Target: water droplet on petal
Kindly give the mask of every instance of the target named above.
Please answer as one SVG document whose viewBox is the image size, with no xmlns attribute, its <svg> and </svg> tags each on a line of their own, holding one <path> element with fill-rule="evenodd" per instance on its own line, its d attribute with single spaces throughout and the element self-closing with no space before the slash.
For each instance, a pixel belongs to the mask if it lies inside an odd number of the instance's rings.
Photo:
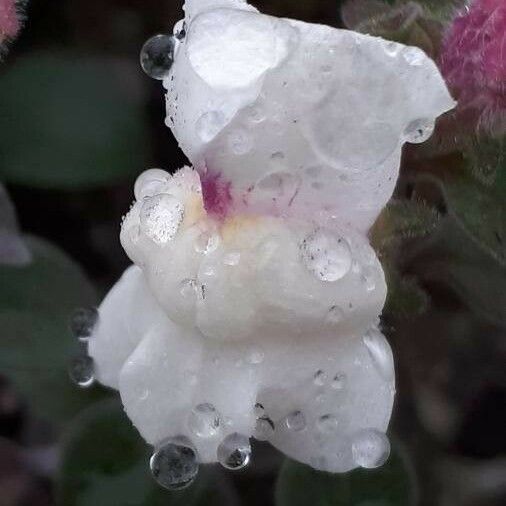
<svg viewBox="0 0 506 506">
<path fill-rule="evenodd" d="M 266 118 L 266 114 L 263 106 L 258 103 L 247 108 L 245 112 L 247 118 L 251 123 L 256 124 L 263 122 Z"/>
<path fill-rule="evenodd" d="M 334 432 L 338 427 L 338 420 L 334 415 L 330 414 L 326 414 L 322 416 L 317 420 L 317 428 L 322 432 Z"/>
<path fill-rule="evenodd" d="M 148 39 L 141 49 L 140 57 L 141 67 L 148 76 L 158 80 L 162 80 L 167 77 L 172 67 L 174 60 L 174 54 L 176 42 L 174 36 L 163 34 L 159 34 Z"/>
<path fill-rule="evenodd" d="M 344 318 L 344 312 L 342 308 L 336 305 L 335 305 L 330 308 L 328 313 L 327 316 L 327 322 L 332 325 L 334 325 L 340 323 Z"/>
<path fill-rule="evenodd" d="M 72 381 L 81 388 L 89 388 L 94 382 L 94 363 L 92 358 L 84 354 L 75 357 L 71 359 L 69 367 L 69 375 Z"/>
<path fill-rule="evenodd" d="M 255 427 L 255 438 L 261 441 L 268 440 L 272 435 L 275 429 L 275 424 L 268 416 L 264 415 L 257 419 Z"/>
<path fill-rule="evenodd" d="M 185 488 L 191 484 L 197 475 L 199 467 L 196 450 L 188 439 L 182 436 L 170 438 L 161 443 L 155 450 L 150 460 L 150 466 L 151 472 L 156 481 L 163 487 L 169 490 L 180 490 Z"/>
<path fill-rule="evenodd" d="M 325 384 L 327 377 L 326 373 L 322 370 L 318 370 L 314 375 L 314 381 L 315 385 L 319 386 L 323 386 Z"/>
<path fill-rule="evenodd" d="M 238 433 L 234 433 L 227 436 L 220 444 L 217 451 L 217 458 L 221 465 L 227 469 L 232 470 L 238 470 L 248 465 L 251 457 L 251 446 L 248 437 Z"/>
<path fill-rule="evenodd" d="M 138 201 L 142 200 L 146 197 L 150 197 L 156 194 L 160 194 L 160 190 L 164 183 L 168 181 L 170 177 L 169 174 L 161 169 L 149 169 L 140 174 L 137 179 L 134 186 L 134 193 L 135 197 Z"/>
<path fill-rule="evenodd" d="M 180 19 L 174 26 L 173 31 L 174 37 L 179 41 L 183 41 L 186 36 L 186 23 L 184 19 Z"/>
<path fill-rule="evenodd" d="M 359 466 L 369 469 L 380 467 L 387 461 L 390 453 L 390 442 L 385 434 L 375 429 L 365 429 L 360 431 L 354 436 L 352 444 L 352 453 L 354 462 Z"/>
<path fill-rule="evenodd" d="M 344 373 L 340 373 L 335 375 L 332 381 L 331 385 L 334 390 L 342 390 L 345 388 L 346 382 L 346 376 Z"/>
<path fill-rule="evenodd" d="M 256 403 L 254 407 L 254 413 L 257 418 L 259 418 L 265 414 L 265 410 L 264 406 L 260 403 Z"/>
<path fill-rule="evenodd" d="M 228 144 L 229 148 L 233 154 L 238 155 L 243 155 L 247 153 L 252 149 L 253 145 L 253 141 L 250 134 L 246 130 L 242 129 L 237 129 L 229 134 L 228 139 Z"/>
<path fill-rule="evenodd" d="M 189 416 L 188 423 L 189 428 L 197 437 L 207 438 L 215 436 L 218 432 L 220 427 L 220 415 L 212 404 L 208 403 L 203 403 L 194 407 Z"/>
<path fill-rule="evenodd" d="M 373 328 L 367 332 L 363 338 L 363 341 L 368 351 L 374 365 L 383 378 L 389 381 L 393 380 L 394 376 L 394 367 L 392 351 L 385 337 L 377 329 Z"/>
<path fill-rule="evenodd" d="M 223 113 L 219 111 L 210 111 L 205 113 L 197 120 L 196 125 L 196 130 L 197 134 L 203 142 L 207 143 L 214 139 L 219 132 L 225 127 L 226 119 Z"/>
<path fill-rule="evenodd" d="M 416 47 L 407 47 L 403 49 L 402 54 L 404 58 L 409 65 L 415 66 L 419 66 L 423 64 L 423 62 L 426 57 L 424 52 L 420 49 Z"/>
<path fill-rule="evenodd" d="M 203 231 L 197 238 L 195 242 L 195 249 L 197 253 L 207 254 L 212 252 L 216 250 L 219 244 L 220 240 L 218 234 L 208 231 Z"/>
<path fill-rule="evenodd" d="M 176 198 L 168 194 L 159 194 L 144 200 L 140 213 L 140 222 L 141 230 L 152 240 L 156 243 L 162 245 L 174 238 L 183 220 L 184 214 L 184 207 Z"/>
<path fill-rule="evenodd" d="M 88 308 L 79 308 L 72 315 L 70 323 L 70 328 L 73 335 L 81 341 L 87 341 L 92 334 L 95 327 L 98 321 L 99 315 L 98 310 L 93 307 Z"/>
<path fill-rule="evenodd" d="M 422 143 L 428 140 L 434 132 L 435 124 L 434 120 L 423 118 L 412 121 L 406 128 L 404 132 L 404 137 L 407 142 L 412 143 Z"/>
<path fill-rule="evenodd" d="M 300 432 L 306 428 L 306 421 L 304 415 L 301 411 L 295 411 L 286 416 L 285 423 L 288 429 L 295 432 Z"/>
<path fill-rule="evenodd" d="M 330 282 L 336 281 L 344 277 L 350 271 L 352 260 L 350 247 L 346 240 L 340 237 L 335 236 L 329 232 L 319 229 L 308 236 L 301 244 L 301 253 L 302 259 L 307 269 L 313 273 L 317 278 L 323 281 Z"/>
</svg>

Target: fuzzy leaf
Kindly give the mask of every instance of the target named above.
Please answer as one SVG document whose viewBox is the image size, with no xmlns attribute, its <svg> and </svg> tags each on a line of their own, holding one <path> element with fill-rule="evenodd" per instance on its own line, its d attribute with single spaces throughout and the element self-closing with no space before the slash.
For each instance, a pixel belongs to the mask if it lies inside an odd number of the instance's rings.
<svg viewBox="0 0 506 506">
<path fill-rule="evenodd" d="M 455 222 L 453 218 L 449 217 L 445 219 L 435 235 L 430 237 L 421 247 L 413 261 L 416 265 L 419 275 L 428 281 L 444 284 L 452 289 L 462 302 L 477 314 L 494 324 L 504 326 L 506 321 L 506 268 L 495 262 L 479 247 L 468 236 Z"/>
<path fill-rule="evenodd" d="M 499 189 L 503 195 L 506 190 L 506 186 L 503 181 L 506 179 L 506 137 L 497 138 L 493 138 L 485 136 L 481 136 L 473 139 L 465 153 L 471 171 L 476 178 L 486 185 L 493 185 L 498 182 Z"/>
<path fill-rule="evenodd" d="M 70 53 L 52 51 L 26 55 L 4 70 L 0 77 L 0 161 L 0 177 L 9 182 L 47 188 L 69 188 L 101 185 L 124 178 L 137 172 L 146 165 L 147 135 L 143 108 L 138 96 L 126 84 L 134 83 L 135 77 L 114 62 L 86 57 L 78 58 Z"/>
<path fill-rule="evenodd" d="M 439 221 L 440 216 L 437 210 L 420 201 L 399 199 L 391 201 L 384 210 L 376 222 L 371 232 L 371 241 L 376 250 L 383 250 L 392 245 L 397 245 L 400 240 L 424 236 L 432 232 L 436 227 Z"/>
<path fill-rule="evenodd" d="M 376 506 L 409 506 L 414 503 L 412 495 L 414 490 L 411 481 L 411 476 L 398 453 L 392 453 L 388 462 L 381 468 L 374 470 L 355 470 L 345 474 L 333 474 L 316 471 L 308 466 L 286 459 L 278 478 L 276 489 L 276 506 L 358 506 L 368 504 Z"/>
<path fill-rule="evenodd" d="M 103 390 L 81 391 L 71 383 L 67 373 L 68 359 L 76 345 L 68 328 L 69 317 L 75 308 L 92 304 L 96 301 L 93 289 L 79 267 L 57 248 L 44 240 L 29 237 L 26 242 L 33 257 L 32 263 L 24 267 L 0 266 L 0 350 L 0 372 L 9 377 L 37 414 L 59 425 L 63 424 L 82 408 L 103 395 Z"/>
<path fill-rule="evenodd" d="M 228 483 L 221 483 L 215 469 L 203 469 L 194 484 L 186 490 L 178 492 L 170 492 L 159 487 L 150 475 L 149 468 L 150 450 L 130 422 L 118 400 L 109 400 L 97 404 L 84 411 L 76 420 L 71 431 L 64 437 L 62 460 L 59 473 L 58 502 L 61 506 L 151 506 L 218 506 L 235 504 L 235 493 L 228 491 Z"/>
<path fill-rule="evenodd" d="M 506 201 L 504 197 L 504 192 L 496 187 L 488 187 L 475 180 L 471 175 L 463 171 L 455 178 L 444 183 L 443 188 L 449 212 L 460 226 L 481 249 L 502 265 L 506 267 Z"/>
</svg>

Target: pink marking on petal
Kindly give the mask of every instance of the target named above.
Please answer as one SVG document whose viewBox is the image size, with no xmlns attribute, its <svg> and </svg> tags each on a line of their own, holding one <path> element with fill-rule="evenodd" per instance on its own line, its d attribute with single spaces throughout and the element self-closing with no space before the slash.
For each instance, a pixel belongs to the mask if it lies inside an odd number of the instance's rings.
<svg viewBox="0 0 506 506">
<path fill-rule="evenodd" d="M 0 43 L 9 38 L 14 38 L 18 32 L 21 25 L 16 6 L 16 0 L 0 0 Z"/>
<path fill-rule="evenodd" d="M 204 207 L 208 213 L 218 218 L 222 219 L 226 217 L 232 207 L 231 182 L 224 179 L 221 173 L 215 173 L 208 170 L 200 174 L 204 205 Z"/>
</svg>

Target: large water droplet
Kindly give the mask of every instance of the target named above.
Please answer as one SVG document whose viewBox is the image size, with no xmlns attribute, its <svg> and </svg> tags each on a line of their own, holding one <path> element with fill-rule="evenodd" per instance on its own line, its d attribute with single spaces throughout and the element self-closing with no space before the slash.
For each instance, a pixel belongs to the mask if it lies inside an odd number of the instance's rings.
<svg viewBox="0 0 506 506">
<path fill-rule="evenodd" d="M 407 142 L 412 143 L 422 143 L 428 140 L 434 132 L 435 124 L 434 120 L 426 118 L 422 118 L 413 121 L 407 126 L 404 132 L 404 137 Z"/>
<path fill-rule="evenodd" d="M 72 381 L 81 388 L 89 388 L 94 382 L 94 363 L 92 358 L 84 354 L 72 358 L 69 365 L 69 375 Z"/>
<path fill-rule="evenodd" d="M 215 436 L 218 432 L 220 427 L 220 415 L 212 404 L 208 403 L 203 403 L 194 407 L 189 416 L 188 423 L 189 428 L 197 437 L 207 438 Z"/>
<path fill-rule="evenodd" d="M 314 384 L 318 386 L 322 386 L 326 383 L 327 377 L 326 373 L 322 370 L 317 370 L 313 377 L 314 381 Z"/>
<path fill-rule="evenodd" d="M 159 34 L 148 39 L 141 49 L 140 58 L 141 67 L 148 76 L 158 80 L 162 80 L 168 76 L 174 61 L 174 56 L 176 41 L 173 36 L 164 34 Z"/>
<path fill-rule="evenodd" d="M 385 434 L 375 429 L 365 429 L 360 431 L 354 436 L 352 444 L 352 453 L 354 462 L 361 467 L 370 469 L 379 467 L 387 461 L 390 453 L 390 442 Z"/>
<path fill-rule="evenodd" d="M 372 328 L 363 336 L 363 341 L 368 351 L 374 365 L 382 377 L 389 381 L 393 380 L 394 374 L 394 367 L 392 351 L 385 337 L 377 329 Z"/>
<path fill-rule="evenodd" d="M 338 421 L 336 417 L 331 414 L 326 414 L 322 416 L 317 420 L 317 428 L 322 432 L 333 432 L 337 430 L 338 426 Z"/>
<path fill-rule="evenodd" d="M 288 429 L 295 432 L 300 432 L 306 428 L 306 422 L 304 414 L 300 411 L 295 411 L 286 416 L 285 423 Z"/>
<path fill-rule="evenodd" d="M 197 459 L 197 452 L 189 440 L 182 436 L 171 438 L 166 440 L 157 447 L 150 460 L 150 468 L 153 476 L 158 483 L 163 487 L 170 490 L 179 490 L 185 488 L 191 484 L 197 475 L 199 467 Z"/>
<path fill-rule="evenodd" d="M 167 194 L 159 194 L 144 200 L 140 213 L 140 222 L 141 230 L 152 240 L 156 243 L 162 245 L 174 238 L 184 217 L 184 206 L 174 196 Z"/>
<path fill-rule="evenodd" d="M 134 194 L 137 201 L 142 200 L 146 197 L 150 197 L 158 193 L 159 195 L 161 186 L 168 181 L 170 177 L 168 173 L 160 169 L 148 169 L 138 176 L 134 186 Z"/>
<path fill-rule="evenodd" d="M 251 446 L 248 437 L 238 433 L 234 433 L 227 436 L 220 444 L 217 451 L 217 458 L 221 465 L 227 469 L 232 470 L 238 470 L 248 465 L 251 457 Z"/>
<path fill-rule="evenodd" d="M 346 240 L 340 237 L 335 236 L 329 232 L 319 229 L 307 237 L 301 244 L 301 253 L 302 259 L 307 269 L 313 273 L 317 278 L 323 281 L 330 282 L 336 281 L 344 277 L 350 271 L 352 260 L 350 247 Z"/>
<path fill-rule="evenodd" d="M 224 128 L 226 121 L 224 114 L 219 111 L 210 111 L 205 113 L 197 120 L 196 125 L 196 130 L 197 134 L 203 142 L 208 143 Z"/>
<path fill-rule="evenodd" d="M 95 327 L 98 321 L 99 314 L 97 309 L 93 307 L 88 308 L 79 308 L 72 315 L 70 323 L 70 328 L 73 335 L 81 341 L 86 341 L 92 335 L 94 327 Z"/>
</svg>

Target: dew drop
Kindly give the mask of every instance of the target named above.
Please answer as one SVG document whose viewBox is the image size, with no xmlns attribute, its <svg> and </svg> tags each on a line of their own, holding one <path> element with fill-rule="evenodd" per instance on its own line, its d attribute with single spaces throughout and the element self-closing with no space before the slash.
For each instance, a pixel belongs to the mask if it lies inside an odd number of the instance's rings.
<svg viewBox="0 0 506 506">
<path fill-rule="evenodd" d="M 260 403 L 256 403 L 254 407 L 254 413 L 257 418 L 258 418 L 262 417 L 265 413 L 265 409 L 263 405 Z"/>
<path fill-rule="evenodd" d="M 191 442 L 183 436 L 173 438 L 169 438 L 156 448 L 150 460 L 150 468 L 153 476 L 159 485 L 169 490 L 180 490 L 185 488 L 191 484 L 197 475 L 199 467 L 197 459 L 197 453 Z"/>
<path fill-rule="evenodd" d="M 422 65 L 425 58 L 425 53 L 420 49 L 416 47 L 407 47 L 403 49 L 402 54 L 404 58 L 408 64 L 414 66 L 418 66 Z"/>
<path fill-rule="evenodd" d="M 314 379 L 314 384 L 318 386 L 322 386 L 325 384 L 327 377 L 326 373 L 322 370 L 321 369 L 315 372 L 313 379 Z"/>
<path fill-rule="evenodd" d="M 366 347 L 373 363 L 377 370 L 383 378 L 389 381 L 393 380 L 394 376 L 394 366 L 392 352 L 390 347 L 385 337 L 377 329 L 372 328 L 364 335 L 363 340 L 364 344 Z"/>
<path fill-rule="evenodd" d="M 159 194 L 161 186 L 169 180 L 169 174 L 161 169 L 149 169 L 140 174 L 135 183 L 134 188 L 134 194 L 137 201 L 142 200 L 146 197 L 150 197 L 156 194 Z"/>
<path fill-rule="evenodd" d="M 335 305 L 330 308 L 328 313 L 327 316 L 327 322 L 332 325 L 338 324 L 339 323 L 343 321 L 344 317 L 344 312 L 342 308 L 336 305 Z"/>
<path fill-rule="evenodd" d="M 197 134 L 203 142 L 207 143 L 214 139 L 219 132 L 224 128 L 226 121 L 224 114 L 219 111 L 210 111 L 205 113 L 197 120 L 196 125 L 196 130 Z"/>
<path fill-rule="evenodd" d="M 375 429 L 365 429 L 360 431 L 354 436 L 352 444 L 352 453 L 354 462 L 359 466 L 365 468 L 370 469 L 379 467 L 387 461 L 390 454 L 390 442 L 385 434 Z"/>
<path fill-rule="evenodd" d="M 226 437 L 220 444 L 217 451 L 217 458 L 221 465 L 227 469 L 232 470 L 238 470 L 248 465 L 251 457 L 251 446 L 248 437 L 238 433 L 232 433 Z"/>
<path fill-rule="evenodd" d="M 156 243 L 162 245 L 174 238 L 183 220 L 184 214 L 184 207 L 176 198 L 168 194 L 159 194 L 144 200 L 140 213 L 140 222 L 141 230 L 152 240 Z"/>
<path fill-rule="evenodd" d="M 267 440 L 273 435 L 275 428 L 275 424 L 268 416 L 264 415 L 257 419 L 255 427 L 255 438 L 261 441 Z"/>
<path fill-rule="evenodd" d="M 428 140 L 434 132 L 435 123 L 432 119 L 423 118 L 412 121 L 406 128 L 404 132 L 404 137 L 407 142 L 412 143 L 422 143 Z"/>
<path fill-rule="evenodd" d="M 188 427 L 192 433 L 199 437 L 208 438 L 215 436 L 218 432 L 220 427 L 220 415 L 212 404 L 208 403 L 203 403 L 194 407 L 189 416 L 188 423 Z"/>
<path fill-rule="evenodd" d="M 346 384 L 346 375 L 343 373 L 339 373 L 334 376 L 331 385 L 334 390 L 342 390 L 345 388 Z"/>
<path fill-rule="evenodd" d="M 81 388 L 87 388 L 93 385 L 95 379 L 94 374 L 94 363 L 92 358 L 84 354 L 72 358 L 69 365 L 69 375 L 72 381 Z"/>
<path fill-rule="evenodd" d="M 183 41 L 186 36 L 187 29 L 185 20 L 181 18 L 174 26 L 173 31 L 174 37 L 179 41 Z"/>
<path fill-rule="evenodd" d="M 258 103 L 247 108 L 245 112 L 247 118 L 250 122 L 254 124 L 258 124 L 262 122 L 266 119 L 266 114 L 263 106 Z"/>
<path fill-rule="evenodd" d="M 286 426 L 289 430 L 296 432 L 300 432 L 306 428 L 306 422 L 304 414 L 300 411 L 295 411 L 286 416 L 285 422 Z"/>
<path fill-rule="evenodd" d="M 350 271 L 352 260 L 350 247 L 346 240 L 340 237 L 337 237 L 326 231 L 318 229 L 307 237 L 302 243 L 300 248 L 302 259 L 307 269 L 311 272 L 319 279 L 326 282 L 334 282 L 344 277 Z"/>
<path fill-rule="evenodd" d="M 334 415 L 330 414 L 326 414 L 318 418 L 317 423 L 317 428 L 322 432 L 334 432 L 338 427 L 338 420 Z"/>
<path fill-rule="evenodd" d="M 98 310 L 93 307 L 88 308 L 78 308 L 73 314 L 70 321 L 70 328 L 73 335 L 81 341 L 87 341 L 92 334 L 95 327 L 98 321 L 99 315 Z"/>
<path fill-rule="evenodd" d="M 208 254 L 216 250 L 219 244 L 219 237 L 216 233 L 208 231 L 203 231 L 197 238 L 195 242 L 195 249 L 197 253 Z"/>
<path fill-rule="evenodd" d="M 173 36 L 164 34 L 158 34 L 147 40 L 141 49 L 140 58 L 141 67 L 148 76 L 158 80 L 162 80 L 167 77 L 172 67 L 174 60 L 174 56 L 176 41 Z"/>
<path fill-rule="evenodd" d="M 243 155 L 247 153 L 252 149 L 253 145 L 253 141 L 250 135 L 246 130 L 242 129 L 238 129 L 229 134 L 227 141 L 229 148 L 232 153 L 236 155 Z"/>
</svg>

